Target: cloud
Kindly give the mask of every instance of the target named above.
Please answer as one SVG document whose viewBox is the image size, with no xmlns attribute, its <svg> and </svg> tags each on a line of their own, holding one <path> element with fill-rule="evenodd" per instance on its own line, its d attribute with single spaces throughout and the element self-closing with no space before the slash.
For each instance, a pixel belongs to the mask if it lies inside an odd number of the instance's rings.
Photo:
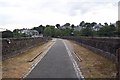
<svg viewBox="0 0 120 80">
<path fill-rule="evenodd" d="M 67 22 L 69 22 L 77 25 L 78 24 L 83 20 L 87 21 L 108 22 L 115 22 L 117 19 L 117 15 L 118 13 L 117 8 L 117 4 L 118 0 L 107 0 L 103 1 L 95 0 L 88 1 L 88 0 L 52 0 L 0 0 L 0 23 L 0 27 L 9 29 L 22 28 L 24 27 L 29 28 L 36 26 L 38 26 L 41 24 L 45 25 L 48 24 L 52 24 L 54 25 L 58 23 L 63 24 L 64 24 Z"/>
<path fill-rule="evenodd" d="M 104 8 L 102 9 L 107 8 L 110 6 L 115 7 L 116 6 L 117 8 L 117 2 L 103 2 L 105 1 L 101 2 L 97 1 L 97 0 L 93 2 L 92 1 L 94 0 L 90 1 L 87 1 L 87 0 L 83 2 L 84 1 L 76 0 L 77 1 L 69 2 L 68 5 L 70 9 L 70 13 L 73 14 L 75 14 L 79 12 L 80 14 L 84 14 L 91 11 L 100 9 Z"/>
</svg>

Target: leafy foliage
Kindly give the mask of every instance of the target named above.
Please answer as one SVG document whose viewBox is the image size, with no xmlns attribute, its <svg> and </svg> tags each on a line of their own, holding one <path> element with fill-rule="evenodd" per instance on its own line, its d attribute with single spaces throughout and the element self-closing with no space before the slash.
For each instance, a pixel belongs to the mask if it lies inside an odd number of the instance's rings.
<svg viewBox="0 0 120 80">
<path fill-rule="evenodd" d="M 120 38 L 120 21 L 117 21 L 116 24 L 116 32 L 117 36 L 119 36 Z"/>
<path fill-rule="evenodd" d="M 97 24 L 96 22 L 89 23 L 89 22 L 82 21 L 81 23 L 80 21 L 80 24 L 76 26 L 73 24 L 71 25 L 70 23 L 66 23 L 62 26 L 59 24 L 54 25 L 56 26 L 50 25 L 43 26 L 41 25 L 37 27 L 33 27 L 32 30 L 36 30 L 40 33 L 38 34 L 42 34 L 47 37 L 49 36 L 51 37 L 55 37 L 70 36 L 93 36 L 108 37 L 112 37 L 119 36 L 120 38 L 120 21 L 117 21 L 115 26 L 115 24 L 111 24 L 109 25 L 108 23 L 104 23 L 104 25 L 101 25 L 101 23 Z M 4 31 L 2 35 L 4 35 L 2 36 L 6 38 L 11 37 L 27 37 L 25 34 L 19 33 L 19 29 L 15 29 L 13 32 L 9 31 Z M 80 30 L 77 30 L 78 29 Z"/>
<path fill-rule="evenodd" d="M 7 31 L 3 31 L 2 34 L 2 38 L 12 38 L 13 36 L 13 32 L 12 32 L 8 30 Z"/>
<path fill-rule="evenodd" d="M 66 23 L 66 24 L 63 25 L 65 26 L 70 26 L 70 23 Z"/>
<path fill-rule="evenodd" d="M 56 24 L 56 26 L 59 30 L 60 28 L 60 24 Z"/>
<path fill-rule="evenodd" d="M 98 32 L 99 37 L 100 36 L 103 36 L 108 37 L 106 36 L 110 37 L 115 35 L 115 30 L 116 30 L 114 25 L 110 25 L 106 24 L 101 28 L 100 29 Z"/>
<path fill-rule="evenodd" d="M 52 36 L 52 29 L 50 27 L 46 27 L 44 30 L 44 36 L 49 37 L 47 36 Z"/>
<path fill-rule="evenodd" d="M 43 34 L 45 27 L 41 25 L 40 26 L 32 28 L 34 30 L 36 30 L 40 33 L 38 34 Z"/>
</svg>

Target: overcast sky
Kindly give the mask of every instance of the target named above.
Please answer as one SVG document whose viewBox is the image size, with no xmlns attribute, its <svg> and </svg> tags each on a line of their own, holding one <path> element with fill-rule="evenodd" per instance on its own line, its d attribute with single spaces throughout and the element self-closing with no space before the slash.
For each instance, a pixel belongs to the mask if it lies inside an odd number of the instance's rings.
<svg viewBox="0 0 120 80">
<path fill-rule="evenodd" d="M 118 20 L 118 2 L 119 0 L 82 0 L 0 0 L 0 28 L 6 28 L 12 30 L 18 28 L 31 28 L 37 26 L 41 25 L 39 24 L 45 25 L 47 24 L 54 25 L 58 23 L 62 25 L 68 22 L 72 24 L 78 25 L 81 21 L 90 22 L 105 23 L 103 22 L 114 23 Z"/>
</svg>

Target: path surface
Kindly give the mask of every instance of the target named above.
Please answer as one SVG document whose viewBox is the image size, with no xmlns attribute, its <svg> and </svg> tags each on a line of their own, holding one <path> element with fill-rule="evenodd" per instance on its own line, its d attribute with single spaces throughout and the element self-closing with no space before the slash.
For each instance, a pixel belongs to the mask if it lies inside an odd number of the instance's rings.
<svg viewBox="0 0 120 80">
<path fill-rule="evenodd" d="M 37 65 L 28 75 L 26 78 L 77 78 L 77 76 L 71 60 L 69 56 L 65 46 L 62 40 L 58 39 L 57 39 L 55 43 L 47 53 L 46 55 Z"/>
</svg>

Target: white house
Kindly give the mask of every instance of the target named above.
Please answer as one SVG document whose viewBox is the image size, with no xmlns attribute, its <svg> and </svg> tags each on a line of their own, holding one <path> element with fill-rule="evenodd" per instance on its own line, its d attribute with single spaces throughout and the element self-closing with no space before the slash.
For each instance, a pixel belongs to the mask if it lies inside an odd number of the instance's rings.
<svg viewBox="0 0 120 80">
<path fill-rule="evenodd" d="M 79 31 L 83 28 L 80 26 L 75 26 L 74 29 L 75 31 Z"/>
<path fill-rule="evenodd" d="M 36 30 L 24 29 L 23 29 L 18 32 L 20 33 L 28 35 L 26 36 L 38 37 L 40 36 L 38 31 Z"/>
<path fill-rule="evenodd" d="M 63 26 L 65 25 L 61 26 L 61 29 L 66 29 L 67 28 L 72 29 L 72 27 L 70 26 Z"/>
<path fill-rule="evenodd" d="M 94 30 L 98 31 L 102 26 L 103 28 L 103 26 L 99 24 L 95 24 L 97 25 L 93 26 Z"/>
</svg>

